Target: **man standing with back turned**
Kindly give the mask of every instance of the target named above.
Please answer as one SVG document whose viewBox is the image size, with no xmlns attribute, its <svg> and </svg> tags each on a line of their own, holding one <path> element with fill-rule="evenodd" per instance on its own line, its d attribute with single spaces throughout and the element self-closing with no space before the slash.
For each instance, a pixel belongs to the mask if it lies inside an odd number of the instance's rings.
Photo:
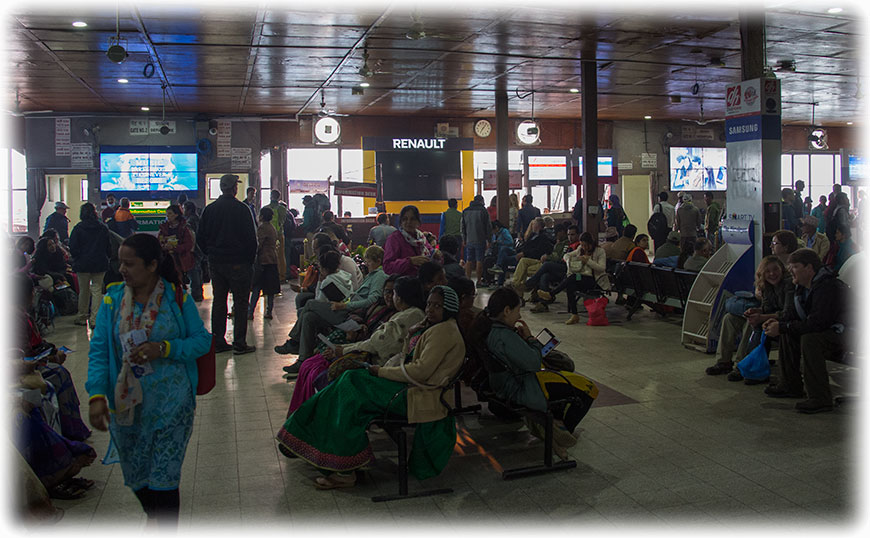
<svg viewBox="0 0 870 538">
<path fill-rule="evenodd" d="M 249 208 L 236 198 L 239 180 L 238 175 L 226 174 L 220 178 L 221 196 L 205 208 L 201 217 L 197 235 L 197 243 L 208 257 L 214 296 L 211 315 L 211 327 L 215 340 L 215 352 L 232 351 L 236 356 L 252 352 L 257 348 L 246 344 L 247 322 L 246 317 L 253 273 L 253 266 L 257 250 L 257 237 Z M 232 346 L 226 342 L 227 297 L 230 290 L 233 296 L 234 320 L 234 337 Z"/>
</svg>

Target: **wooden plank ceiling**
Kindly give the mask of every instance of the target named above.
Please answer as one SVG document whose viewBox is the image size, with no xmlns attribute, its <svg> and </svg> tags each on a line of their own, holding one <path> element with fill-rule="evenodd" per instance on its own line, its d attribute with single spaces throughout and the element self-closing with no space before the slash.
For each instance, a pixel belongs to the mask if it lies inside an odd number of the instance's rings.
<svg viewBox="0 0 870 538">
<path fill-rule="evenodd" d="M 450 117 L 493 117 L 495 87 L 507 88 L 511 117 L 576 118 L 580 116 L 580 95 L 569 90 L 581 87 L 579 58 L 595 59 L 599 69 L 599 118 L 607 120 L 637 120 L 648 114 L 659 120 L 700 119 L 723 118 L 725 86 L 740 80 L 740 40 L 737 7 L 688 12 L 686 6 L 656 13 L 639 13 L 637 7 L 613 8 L 527 7 L 501 8 L 459 4 L 446 13 L 406 5 L 364 4 L 360 7 L 262 2 L 258 5 L 176 7 L 144 3 L 121 3 L 117 19 L 120 39 L 130 56 L 119 65 L 105 57 L 110 39 L 116 36 L 116 4 L 94 7 L 26 5 L 22 2 L 5 17 L 6 109 L 15 112 L 141 114 L 140 106 L 150 106 L 152 118 L 163 106 L 162 82 L 166 84 L 165 114 L 199 114 L 203 117 L 294 117 L 319 112 L 323 99 L 325 108 L 339 114 Z M 862 117 L 862 89 L 857 56 L 862 30 L 857 12 L 827 13 L 828 3 L 792 3 L 765 12 L 767 61 L 783 82 L 783 123 L 810 124 L 814 102 L 816 125 L 841 125 Z M 782 60 L 794 61 L 795 71 L 778 69 Z M 351 93 L 363 81 L 370 84 L 359 96 Z M 144 76 L 146 63 L 155 66 L 153 77 Z M 87 22 L 86 28 L 73 28 L 74 20 Z"/>
</svg>

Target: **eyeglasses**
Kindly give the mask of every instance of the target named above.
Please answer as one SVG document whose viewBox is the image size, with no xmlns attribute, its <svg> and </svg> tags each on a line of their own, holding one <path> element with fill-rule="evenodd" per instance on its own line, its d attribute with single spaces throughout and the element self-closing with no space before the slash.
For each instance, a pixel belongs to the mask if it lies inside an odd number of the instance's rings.
<svg viewBox="0 0 870 538">
<path fill-rule="evenodd" d="M 771 243 L 771 247 L 772 246 L 780 245 L 781 243 L 776 241 L 772 241 Z"/>
</svg>

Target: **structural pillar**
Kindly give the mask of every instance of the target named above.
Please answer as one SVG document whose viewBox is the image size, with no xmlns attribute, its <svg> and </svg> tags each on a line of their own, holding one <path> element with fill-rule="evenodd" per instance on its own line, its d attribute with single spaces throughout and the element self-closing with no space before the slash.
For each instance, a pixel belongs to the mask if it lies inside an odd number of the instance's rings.
<svg viewBox="0 0 870 538">
<path fill-rule="evenodd" d="M 597 113 L 597 63 L 593 60 L 582 60 L 581 65 L 581 105 L 582 143 L 583 170 L 581 195 L 583 199 L 583 217 L 584 221 L 583 230 L 592 232 L 595 238 L 602 216 L 599 212 L 599 190 L 597 170 L 598 142 Z"/>
<path fill-rule="evenodd" d="M 496 89 L 496 156 L 497 194 L 497 210 L 498 220 L 506 226 L 509 222 L 509 180 L 508 157 L 508 144 L 510 129 L 508 113 L 508 98 L 506 89 Z"/>
</svg>

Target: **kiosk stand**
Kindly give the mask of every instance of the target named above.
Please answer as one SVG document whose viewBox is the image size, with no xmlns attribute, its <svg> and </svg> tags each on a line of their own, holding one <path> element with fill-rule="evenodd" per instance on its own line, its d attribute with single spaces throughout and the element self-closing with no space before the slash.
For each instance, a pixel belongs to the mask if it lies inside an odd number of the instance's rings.
<svg viewBox="0 0 870 538">
<path fill-rule="evenodd" d="M 715 353 L 719 336 L 719 325 L 725 300 L 738 291 L 752 291 L 754 287 L 754 273 L 755 263 L 752 239 L 754 232 L 753 222 L 749 220 L 726 219 L 722 226 L 723 247 L 717 250 L 700 271 L 691 288 L 685 308 L 682 330 L 682 342 L 685 347 L 708 353 Z"/>
</svg>

